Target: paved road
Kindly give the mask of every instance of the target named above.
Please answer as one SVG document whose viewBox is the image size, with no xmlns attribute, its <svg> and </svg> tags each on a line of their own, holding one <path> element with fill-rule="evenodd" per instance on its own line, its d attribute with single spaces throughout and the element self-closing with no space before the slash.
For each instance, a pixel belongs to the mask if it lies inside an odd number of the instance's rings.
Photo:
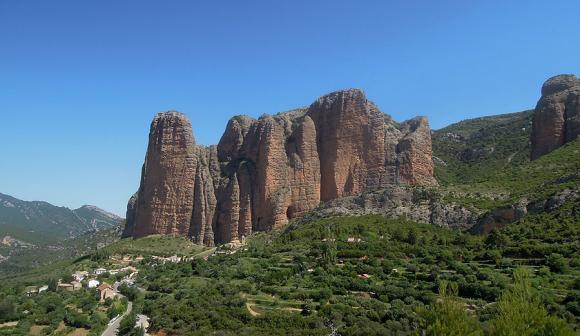
<svg viewBox="0 0 580 336">
<path fill-rule="evenodd" d="M 132 311 L 132 302 L 128 302 L 128 306 L 126 312 L 117 318 L 114 322 L 109 325 L 108 326 L 106 330 L 100 335 L 103 336 L 116 336 L 120 325 L 121 320 Z"/>
<path fill-rule="evenodd" d="M 145 315 L 141 314 L 137 314 L 137 318 L 136 327 L 141 327 L 146 331 L 149 327 L 149 317 Z M 145 331 L 145 336 L 146 336 L 150 335 L 146 332 Z"/>
</svg>

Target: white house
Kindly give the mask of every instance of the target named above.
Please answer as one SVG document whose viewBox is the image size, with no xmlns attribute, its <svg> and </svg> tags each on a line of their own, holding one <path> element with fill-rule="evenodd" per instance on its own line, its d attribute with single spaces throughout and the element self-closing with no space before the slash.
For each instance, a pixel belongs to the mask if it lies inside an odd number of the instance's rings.
<svg viewBox="0 0 580 336">
<path fill-rule="evenodd" d="M 108 271 L 104 268 L 98 268 L 95 270 L 95 274 L 98 275 L 102 274 Z"/>
<path fill-rule="evenodd" d="M 38 289 L 38 293 L 41 293 L 47 290 L 48 290 L 48 285 L 44 285 L 42 286 Z"/>
<path fill-rule="evenodd" d="M 100 282 L 99 281 L 95 279 L 92 279 L 88 281 L 88 288 L 97 288 L 95 287 L 99 286 Z"/>
</svg>

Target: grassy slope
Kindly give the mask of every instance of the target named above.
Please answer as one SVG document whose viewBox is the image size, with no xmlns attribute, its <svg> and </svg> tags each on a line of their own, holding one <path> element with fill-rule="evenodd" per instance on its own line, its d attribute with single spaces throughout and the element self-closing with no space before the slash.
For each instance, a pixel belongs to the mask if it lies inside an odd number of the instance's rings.
<svg viewBox="0 0 580 336">
<path fill-rule="evenodd" d="M 447 186 L 442 189 L 449 200 L 485 209 L 491 209 L 496 207 L 514 203 L 524 198 L 534 201 L 545 199 L 557 191 L 565 189 L 580 189 L 580 140 L 576 140 L 537 160 L 495 171 L 487 180 L 478 182 L 452 185 Z"/>
<path fill-rule="evenodd" d="M 477 182 L 488 178 L 498 171 L 508 167 L 514 167 L 529 161 L 529 141 L 531 130 L 532 111 L 521 112 L 466 120 L 433 132 L 433 150 L 435 158 L 435 173 L 438 180 L 442 185 Z"/>
<path fill-rule="evenodd" d="M 71 239 L 63 240 L 53 245 L 43 245 L 30 248 L 22 248 L 12 252 L 10 258 L 0 263 L 0 278 L 8 278 L 14 276 L 32 274 L 42 274 L 54 267 L 59 267 L 70 264 L 72 259 L 91 253 L 104 246 L 114 243 L 120 239 L 121 231 L 121 227 L 115 228 L 88 233 Z M 4 249 L 0 247 L 0 255 Z"/>
<path fill-rule="evenodd" d="M 207 249 L 206 247 L 194 244 L 188 239 L 182 236 L 151 235 L 146 237 L 136 239 L 128 238 L 119 241 L 106 247 L 104 251 L 110 254 L 140 254 L 145 256 L 149 255 L 166 256 L 176 255 L 175 254 L 188 256 L 195 255 Z"/>
<path fill-rule="evenodd" d="M 101 262 L 90 262 L 90 255 L 97 253 L 97 244 L 103 244 L 108 246 L 98 249 L 98 253 L 108 256 L 118 254 L 150 256 L 154 255 L 161 256 L 169 256 L 173 255 L 202 257 L 214 250 L 214 249 L 194 244 L 185 237 L 180 237 L 154 235 L 137 239 L 125 239 L 119 240 L 120 230 L 114 232 L 104 231 L 99 232 L 100 237 L 90 237 L 84 236 L 76 238 L 68 242 L 68 248 L 79 250 L 75 252 L 68 251 L 68 255 L 62 253 L 56 258 L 53 253 L 43 256 L 41 251 L 35 257 L 49 259 L 51 262 L 43 263 L 37 268 L 13 269 L 0 269 L 0 279 L 14 283 L 21 283 L 34 284 L 47 279 L 57 277 L 72 270 L 96 268 Z"/>
</svg>

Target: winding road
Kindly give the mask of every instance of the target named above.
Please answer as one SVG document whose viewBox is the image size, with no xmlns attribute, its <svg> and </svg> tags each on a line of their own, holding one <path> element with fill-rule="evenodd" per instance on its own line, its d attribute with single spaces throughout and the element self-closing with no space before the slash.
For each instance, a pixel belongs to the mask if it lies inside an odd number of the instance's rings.
<svg viewBox="0 0 580 336">
<path fill-rule="evenodd" d="M 126 311 L 120 316 L 115 319 L 113 323 L 110 323 L 106 329 L 101 335 L 102 336 L 116 336 L 120 325 L 121 320 L 126 316 L 132 311 L 132 302 L 128 302 L 128 305 Z"/>
</svg>

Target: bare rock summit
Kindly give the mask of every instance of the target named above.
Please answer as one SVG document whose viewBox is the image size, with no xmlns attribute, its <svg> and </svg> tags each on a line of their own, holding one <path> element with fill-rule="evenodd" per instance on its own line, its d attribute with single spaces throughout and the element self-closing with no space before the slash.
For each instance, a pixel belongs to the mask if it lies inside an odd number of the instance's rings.
<svg viewBox="0 0 580 336">
<path fill-rule="evenodd" d="M 580 79 L 573 75 L 558 75 L 547 80 L 543 85 L 541 91 L 542 95 L 535 108 L 532 126 L 531 145 L 531 159 L 534 160 L 558 148 L 563 145 L 580 137 Z"/>
</svg>

